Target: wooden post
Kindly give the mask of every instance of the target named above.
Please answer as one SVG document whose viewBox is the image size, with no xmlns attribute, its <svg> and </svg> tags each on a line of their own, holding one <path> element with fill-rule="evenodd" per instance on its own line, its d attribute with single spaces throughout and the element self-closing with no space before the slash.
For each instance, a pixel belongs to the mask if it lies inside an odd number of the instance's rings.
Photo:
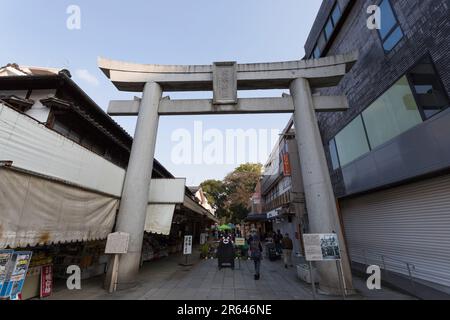
<svg viewBox="0 0 450 320">
<path fill-rule="evenodd" d="M 109 293 L 112 293 L 116 291 L 117 289 L 118 276 L 119 266 L 119 254 L 115 254 L 114 257 L 113 268 L 111 276 L 111 280 L 110 284 Z"/>
<path fill-rule="evenodd" d="M 341 260 L 336 260 L 336 265 L 338 273 L 339 285 L 342 295 L 344 301 L 346 299 L 345 288 L 344 290 L 343 280 L 341 276 L 342 276 L 342 272 L 341 263 L 340 265 Z"/>
<path fill-rule="evenodd" d="M 313 300 L 316 300 L 316 292 L 315 281 L 314 277 L 313 270 L 312 262 L 310 260 L 309 262 L 310 278 L 312 286 L 312 290 Z"/>
</svg>

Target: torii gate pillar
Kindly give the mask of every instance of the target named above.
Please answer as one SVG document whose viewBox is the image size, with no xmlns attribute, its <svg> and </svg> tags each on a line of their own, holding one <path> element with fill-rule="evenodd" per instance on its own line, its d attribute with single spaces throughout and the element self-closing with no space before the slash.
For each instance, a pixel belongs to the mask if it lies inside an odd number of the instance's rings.
<svg viewBox="0 0 450 320">
<path fill-rule="evenodd" d="M 133 286 L 139 269 L 141 258 L 144 230 L 153 165 L 159 118 L 158 111 L 159 104 L 162 94 L 162 90 L 159 84 L 154 82 L 147 82 L 144 88 L 135 133 L 121 198 L 116 230 L 130 234 L 128 250 L 127 254 L 121 255 L 120 260 L 118 278 L 118 288 L 121 289 Z"/>
<path fill-rule="evenodd" d="M 322 142 L 314 108 L 310 86 L 308 80 L 303 78 L 299 78 L 291 82 L 290 89 L 295 109 L 294 114 L 294 123 L 301 167 L 307 207 L 310 233 L 329 233 L 333 231 L 337 233 L 341 248 L 345 248 L 345 243 L 338 216 L 337 208 Z M 322 291 L 335 294 L 339 294 L 339 283 L 337 282 L 340 276 L 334 261 L 326 262 L 324 261 L 317 265 L 321 277 L 320 286 Z M 346 251 L 343 251 L 343 270 L 347 273 L 345 277 L 347 280 L 346 287 L 349 287 L 348 279 L 352 279 Z"/>
</svg>

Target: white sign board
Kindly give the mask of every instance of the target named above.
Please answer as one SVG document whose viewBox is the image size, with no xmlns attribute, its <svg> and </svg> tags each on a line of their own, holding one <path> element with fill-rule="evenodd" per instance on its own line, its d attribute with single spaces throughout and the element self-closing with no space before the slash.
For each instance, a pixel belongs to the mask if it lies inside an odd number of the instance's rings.
<svg viewBox="0 0 450 320">
<path fill-rule="evenodd" d="M 208 238 L 208 234 L 206 233 L 201 233 L 200 236 L 200 244 L 202 245 L 206 243 Z"/>
<path fill-rule="evenodd" d="M 316 261 L 337 260 L 341 260 L 340 253 L 340 249 L 337 234 L 304 234 L 303 236 L 305 251 L 306 261 Z"/>
<path fill-rule="evenodd" d="M 184 244 L 183 253 L 184 255 L 188 255 L 192 254 L 192 236 L 185 236 L 184 239 Z"/>
<path fill-rule="evenodd" d="M 235 238 L 235 244 L 238 246 L 244 246 L 245 244 L 245 238 Z"/>
<path fill-rule="evenodd" d="M 182 178 L 175 179 L 153 179 L 151 180 L 149 196 L 149 202 L 153 204 L 179 204 L 184 202 L 186 179 Z"/>
<path fill-rule="evenodd" d="M 108 235 L 105 251 L 106 254 L 126 254 L 128 251 L 129 237 L 129 233 L 117 232 L 116 233 L 112 233 Z"/>
</svg>

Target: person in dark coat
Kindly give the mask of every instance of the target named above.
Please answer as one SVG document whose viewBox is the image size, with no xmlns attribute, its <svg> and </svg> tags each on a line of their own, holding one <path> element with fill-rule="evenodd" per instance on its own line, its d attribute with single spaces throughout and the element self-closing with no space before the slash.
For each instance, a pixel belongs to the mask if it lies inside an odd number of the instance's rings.
<svg viewBox="0 0 450 320">
<path fill-rule="evenodd" d="M 252 234 L 248 240 L 249 247 L 250 249 L 250 256 L 251 258 L 254 262 L 255 273 L 254 277 L 255 281 L 260 279 L 260 269 L 262 257 L 262 252 L 263 250 L 260 238 L 256 231 L 257 230 L 252 230 Z"/>
<path fill-rule="evenodd" d="M 292 258 L 293 242 L 289 236 L 289 235 L 290 234 L 286 233 L 284 238 L 280 241 L 282 242 L 283 256 L 284 260 L 285 268 L 288 268 L 288 266 L 293 266 L 292 262 Z"/>
</svg>

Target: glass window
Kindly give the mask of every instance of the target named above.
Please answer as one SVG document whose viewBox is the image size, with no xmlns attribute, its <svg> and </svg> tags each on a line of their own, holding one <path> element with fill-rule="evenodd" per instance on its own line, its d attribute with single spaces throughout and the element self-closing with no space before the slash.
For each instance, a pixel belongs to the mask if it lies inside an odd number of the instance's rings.
<svg viewBox="0 0 450 320">
<path fill-rule="evenodd" d="M 423 112 L 425 119 L 428 119 L 446 108 L 450 105 L 449 99 L 445 90 L 442 85 L 433 65 L 431 60 L 428 56 L 418 64 L 413 70 L 409 72 L 408 76 L 415 94 L 416 100 Z"/>
<path fill-rule="evenodd" d="M 322 31 L 318 40 L 317 46 L 320 50 L 322 52 L 326 45 L 326 42 L 325 33 Z"/>
<path fill-rule="evenodd" d="M 339 162 L 335 139 L 332 139 L 329 143 L 329 147 L 331 159 L 333 171 L 339 168 L 340 167 Z"/>
<path fill-rule="evenodd" d="M 389 35 L 386 39 L 383 44 L 383 49 L 384 47 L 385 51 L 391 51 L 399 42 L 403 37 L 403 33 L 400 27 L 397 27 L 394 31 L 394 32 Z"/>
<path fill-rule="evenodd" d="M 344 166 L 349 163 L 356 159 L 362 155 L 370 151 L 361 116 L 358 116 L 349 124 L 335 137 L 335 141 L 338 153 L 341 166 Z"/>
<path fill-rule="evenodd" d="M 325 34 L 328 40 L 331 36 L 333 32 L 334 28 L 333 21 L 332 23 L 331 17 L 328 21 L 328 22 L 325 27 Z"/>
<path fill-rule="evenodd" d="M 379 31 L 382 38 L 384 39 L 397 24 L 397 21 L 389 0 L 384 0 L 380 3 L 381 23 L 381 28 Z"/>
<path fill-rule="evenodd" d="M 53 130 L 54 130 L 64 136 L 68 136 L 70 129 L 62 122 L 57 118 L 55 118 L 53 126 Z"/>
<path fill-rule="evenodd" d="M 371 147 L 374 148 L 390 140 L 396 136 L 404 132 L 414 126 L 422 122 L 422 119 L 407 79 L 405 75 L 362 113 Z"/>
<path fill-rule="evenodd" d="M 340 8 L 338 4 L 337 3 L 332 13 L 332 18 L 335 26 L 337 24 L 341 16 L 341 13 Z"/>
<path fill-rule="evenodd" d="M 385 51 L 391 51 L 399 42 L 403 37 L 403 33 L 398 23 L 391 5 L 390 0 L 384 0 L 380 3 L 381 23 L 381 27 L 379 30 L 379 32 Z"/>
<path fill-rule="evenodd" d="M 313 53 L 313 57 L 316 59 L 320 58 L 321 54 L 320 50 L 317 45 L 316 46 Z"/>
<path fill-rule="evenodd" d="M 68 138 L 74 141 L 75 142 L 80 143 L 81 139 L 81 137 L 79 133 L 73 130 L 71 130 L 68 136 Z"/>
</svg>

